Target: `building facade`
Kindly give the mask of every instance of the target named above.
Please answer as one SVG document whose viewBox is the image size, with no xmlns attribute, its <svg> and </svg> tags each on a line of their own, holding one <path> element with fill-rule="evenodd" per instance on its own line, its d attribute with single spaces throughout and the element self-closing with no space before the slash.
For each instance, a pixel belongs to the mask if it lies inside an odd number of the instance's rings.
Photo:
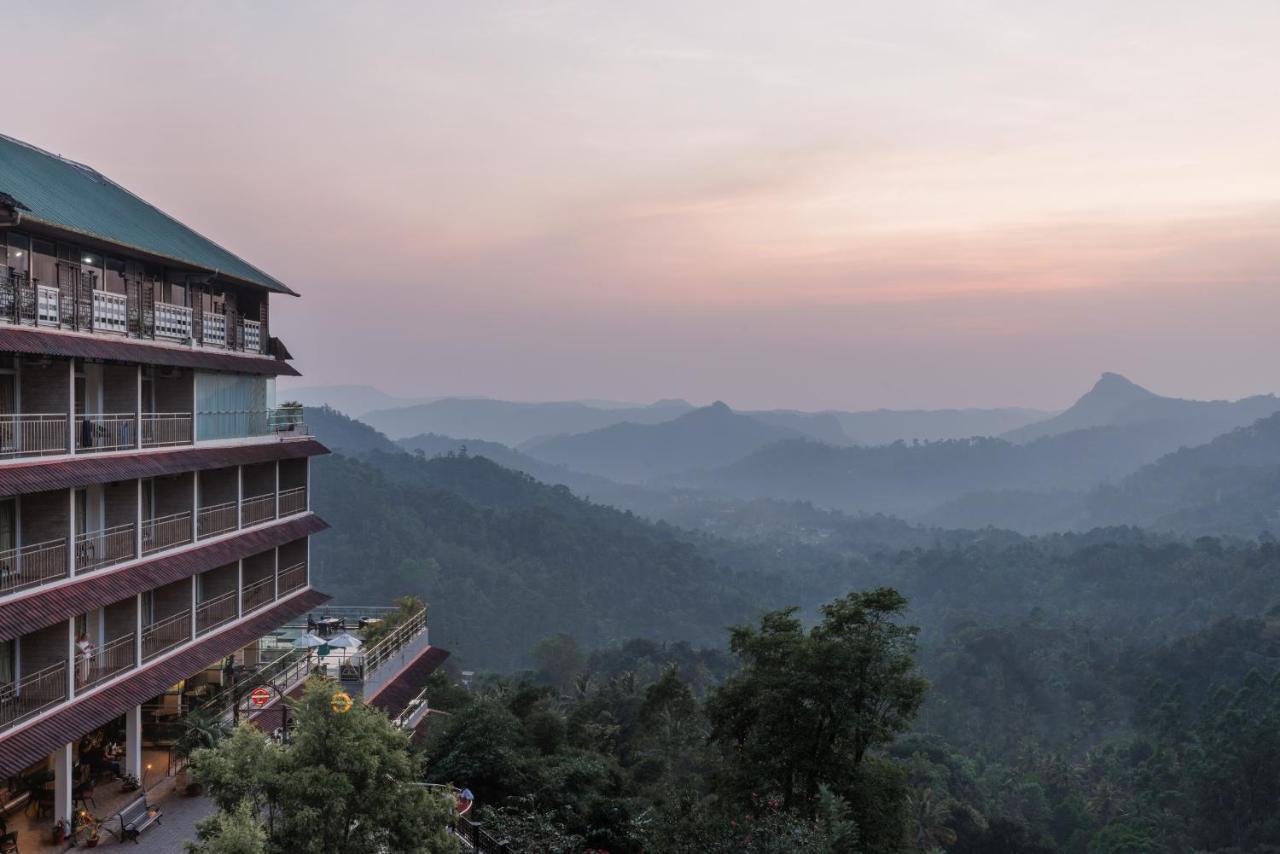
<svg viewBox="0 0 1280 854">
<path fill-rule="evenodd" d="M 141 779 L 148 727 L 156 731 L 182 710 L 182 697 L 217 688 L 218 674 L 256 655 L 258 639 L 328 599 L 310 586 L 309 537 L 326 527 L 310 510 L 309 460 L 326 450 L 308 434 L 299 410 L 276 401 L 275 378 L 296 373 L 286 348 L 271 334 L 271 310 L 294 293 L 283 284 L 183 225 L 90 168 L 0 136 L 0 785 L 0 795 L 15 798 L 34 774 L 52 780 L 43 820 L 71 822 L 75 790 L 101 759 L 101 742 L 120 742 L 120 771 Z"/>
</svg>

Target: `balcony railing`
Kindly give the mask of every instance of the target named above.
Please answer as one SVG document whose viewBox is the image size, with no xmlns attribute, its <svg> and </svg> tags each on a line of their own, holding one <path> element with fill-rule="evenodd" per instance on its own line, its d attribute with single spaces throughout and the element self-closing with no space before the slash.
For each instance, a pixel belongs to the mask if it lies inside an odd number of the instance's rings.
<svg viewBox="0 0 1280 854">
<path fill-rule="evenodd" d="M 275 576 L 268 576 L 264 578 L 245 585 L 242 594 L 242 607 L 245 614 L 257 609 L 273 601 L 275 597 Z"/>
<path fill-rule="evenodd" d="M 160 620 L 144 628 L 142 637 L 143 660 L 149 660 L 191 639 L 191 609 L 187 608 L 178 613 Z"/>
<path fill-rule="evenodd" d="M 241 512 L 242 524 L 247 527 L 275 518 L 276 494 L 273 492 L 244 499 Z"/>
<path fill-rule="evenodd" d="M 67 434 L 68 430 L 68 419 L 65 413 L 55 414 L 22 414 L 0 415 L 0 458 L 64 454 L 68 452 Z"/>
<path fill-rule="evenodd" d="M 233 500 L 201 508 L 198 515 L 198 529 L 197 534 L 200 539 L 228 532 L 237 529 L 237 502 Z"/>
<path fill-rule="evenodd" d="M 61 324 L 61 309 L 60 288 L 42 285 L 36 287 L 36 325 L 52 325 L 56 326 Z"/>
<path fill-rule="evenodd" d="M 78 534 L 75 539 L 76 570 L 77 574 L 91 571 L 123 562 L 135 558 L 136 536 L 135 523 L 131 522 L 96 531 Z"/>
<path fill-rule="evenodd" d="M 185 341 L 192 338 L 192 309 L 186 306 L 182 306 L 165 303 L 156 303 L 154 315 L 155 319 L 155 335 L 159 337 Z"/>
<path fill-rule="evenodd" d="M 107 332 L 125 334 L 128 328 L 127 307 L 127 299 L 125 295 L 98 289 L 93 289 L 92 294 L 92 330 L 96 332 Z"/>
<path fill-rule="evenodd" d="M 311 435 L 303 420 L 301 408 L 281 408 L 268 410 L 205 410 L 197 412 L 197 439 L 201 441 L 212 440 L 250 438 L 275 435 L 284 438 Z"/>
<path fill-rule="evenodd" d="M 67 561 L 66 538 L 25 546 L 19 549 L 11 549 L 0 552 L 0 595 L 6 594 L 65 578 L 68 572 Z"/>
<path fill-rule="evenodd" d="M 239 591 L 234 589 L 197 605 L 196 612 L 196 627 L 198 635 L 207 632 L 236 618 L 238 614 L 238 601 Z"/>
<path fill-rule="evenodd" d="M 136 417 L 134 413 L 112 413 L 110 414 L 85 414 L 76 416 L 76 448 L 79 453 L 118 450 L 136 447 L 137 436 L 136 429 Z"/>
<path fill-rule="evenodd" d="M 260 322 L 246 319 L 243 324 L 244 332 L 243 346 L 245 351 L 249 352 L 260 353 L 262 350 L 262 335 Z"/>
<path fill-rule="evenodd" d="M 192 520 L 190 511 L 186 511 L 144 521 L 142 531 L 142 553 L 146 555 L 192 542 Z"/>
<path fill-rule="evenodd" d="M 117 674 L 135 666 L 135 634 L 131 633 L 108 642 L 88 655 L 77 654 L 77 693 L 107 681 Z"/>
<path fill-rule="evenodd" d="M 227 342 L 227 319 L 225 315 L 208 313 L 203 315 L 203 321 L 202 325 L 203 333 L 202 342 L 207 345 L 225 346 Z"/>
<path fill-rule="evenodd" d="M 280 597 L 303 587 L 307 582 L 307 568 L 304 561 L 279 570 L 278 590 Z"/>
<path fill-rule="evenodd" d="M 67 662 L 62 661 L 25 676 L 16 683 L 0 685 L 0 731 L 30 718 L 66 700 L 68 691 Z"/>
<path fill-rule="evenodd" d="M 141 418 L 142 446 L 148 448 L 191 444 L 193 436 L 192 430 L 193 420 L 192 413 L 144 413 Z"/>
<path fill-rule="evenodd" d="M 280 491 L 278 498 L 279 512 L 280 518 L 304 512 L 307 508 L 307 488 L 303 486 Z"/>
</svg>

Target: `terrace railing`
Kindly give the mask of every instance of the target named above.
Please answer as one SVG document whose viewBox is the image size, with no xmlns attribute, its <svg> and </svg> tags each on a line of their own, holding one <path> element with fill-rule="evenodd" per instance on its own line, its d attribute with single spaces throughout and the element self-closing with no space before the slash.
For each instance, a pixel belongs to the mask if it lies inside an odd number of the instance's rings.
<svg viewBox="0 0 1280 854">
<path fill-rule="evenodd" d="M 89 452 L 119 450 L 137 447 L 137 420 L 134 413 L 107 413 L 76 415 L 75 428 L 77 453 Z"/>
<path fill-rule="evenodd" d="M 246 614 L 274 601 L 275 596 L 275 578 L 272 574 L 244 586 L 242 593 L 242 611 Z"/>
<path fill-rule="evenodd" d="M 141 418 L 142 447 L 159 447 L 192 444 L 193 413 L 144 413 Z"/>
<path fill-rule="evenodd" d="M 247 498 L 242 502 L 241 517 L 243 526 L 256 525 L 276 517 L 276 494 L 272 492 Z"/>
<path fill-rule="evenodd" d="M 197 413 L 197 439 L 201 441 L 212 440 L 250 438 L 269 436 L 288 438 L 296 436 L 309 436 L 310 432 L 302 418 L 302 410 L 297 408 L 282 408 L 267 410 L 202 410 Z"/>
<path fill-rule="evenodd" d="M 64 660 L 25 676 L 17 682 L 0 686 L 0 730 L 7 729 L 65 701 L 68 693 L 67 662 Z"/>
<path fill-rule="evenodd" d="M 177 513 L 144 521 L 142 531 L 142 550 L 145 555 L 192 542 L 192 514 L 188 511 Z"/>
<path fill-rule="evenodd" d="M 245 351 L 250 352 L 258 353 L 262 352 L 262 334 L 260 321 L 246 320 L 243 323 L 243 347 Z"/>
<path fill-rule="evenodd" d="M 190 307 L 157 302 L 155 306 L 155 335 L 159 337 L 185 341 L 192 338 L 193 314 Z"/>
<path fill-rule="evenodd" d="M 237 517 L 237 502 L 233 500 L 199 509 L 198 518 L 198 537 L 204 538 L 235 530 L 238 524 Z"/>
<path fill-rule="evenodd" d="M 281 597 L 304 586 L 307 582 L 307 568 L 304 561 L 279 570 L 278 592 Z"/>
<path fill-rule="evenodd" d="M 77 574 L 83 573 L 124 562 L 135 558 L 136 536 L 135 523 L 131 522 L 107 528 L 75 535 L 75 565 Z"/>
<path fill-rule="evenodd" d="M 282 517 L 293 515 L 304 512 L 307 508 L 307 491 L 305 486 L 280 491 L 278 498 L 279 514 Z"/>
<path fill-rule="evenodd" d="M 203 315 L 202 326 L 203 332 L 202 343 L 209 345 L 225 346 L 227 342 L 227 319 L 225 315 L 208 313 Z"/>
<path fill-rule="evenodd" d="M 68 577 L 66 538 L 58 539 L 7 550 L 0 552 L 0 595 L 7 594 Z"/>
<path fill-rule="evenodd" d="M 64 454 L 68 452 L 68 419 L 65 413 L 53 414 L 20 414 L 0 415 L 0 458 Z"/>
<path fill-rule="evenodd" d="M 77 655 L 77 692 L 82 691 L 104 682 L 135 665 L 136 645 L 136 636 L 133 632 L 106 643 L 86 656 Z"/>
<path fill-rule="evenodd" d="M 203 634 L 236 618 L 238 614 L 238 605 L 239 591 L 235 589 L 198 604 L 196 610 L 196 629 L 198 634 Z"/>
<path fill-rule="evenodd" d="M 191 609 L 187 608 L 178 613 L 160 620 L 144 628 L 142 636 L 142 649 L 144 661 L 155 657 L 191 639 Z"/>
<path fill-rule="evenodd" d="M 114 293 L 95 288 L 92 292 L 92 312 L 91 325 L 92 331 L 124 334 L 128 331 L 127 304 L 126 295 Z"/>
</svg>

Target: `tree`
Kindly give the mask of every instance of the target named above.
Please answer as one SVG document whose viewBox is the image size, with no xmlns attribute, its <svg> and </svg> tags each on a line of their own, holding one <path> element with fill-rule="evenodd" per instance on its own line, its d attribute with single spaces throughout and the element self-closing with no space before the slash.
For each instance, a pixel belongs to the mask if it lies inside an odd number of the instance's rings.
<svg viewBox="0 0 1280 854">
<path fill-rule="evenodd" d="M 420 761 L 410 750 L 408 735 L 396 729 L 381 711 L 357 702 L 345 714 L 332 710 L 333 683 L 312 679 L 295 707 L 293 741 L 282 747 L 271 745 L 247 723 L 218 748 L 196 751 L 192 761 L 198 781 L 207 784 L 224 815 L 245 802 L 256 816 L 267 810 L 267 852 L 295 851 L 334 852 L 387 850 L 433 854 L 457 851 L 457 844 L 447 830 L 455 806 L 448 796 L 422 786 Z"/>
<path fill-rule="evenodd" d="M 231 811 L 221 811 L 197 823 L 198 844 L 186 843 L 185 850 L 191 854 L 266 854 L 267 834 L 251 802 L 244 799 Z"/>
<path fill-rule="evenodd" d="M 784 808 L 814 816 L 819 788 L 826 783 L 838 794 L 847 795 L 856 785 L 858 769 L 870 749 L 884 745 L 909 726 L 923 699 L 927 682 L 916 673 L 914 660 L 916 629 L 896 623 L 906 606 L 906 599 L 890 588 L 852 593 L 823 607 L 821 622 L 806 633 L 792 608 L 765 614 L 758 629 L 742 626 L 732 629 L 731 648 L 743 664 L 740 672 L 711 694 L 707 706 L 712 742 L 719 746 L 725 765 L 722 786 L 740 802 L 751 792 L 779 792 Z"/>
<path fill-rule="evenodd" d="M 571 635 L 561 633 L 542 639 L 533 649 L 533 657 L 541 679 L 559 691 L 567 690 L 583 669 L 586 660 L 576 641 Z"/>
</svg>

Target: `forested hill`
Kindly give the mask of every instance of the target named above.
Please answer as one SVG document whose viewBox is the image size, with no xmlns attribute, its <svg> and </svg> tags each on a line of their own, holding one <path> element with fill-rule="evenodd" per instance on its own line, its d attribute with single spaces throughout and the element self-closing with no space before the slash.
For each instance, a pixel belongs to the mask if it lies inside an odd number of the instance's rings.
<svg viewBox="0 0 1280 854">
<path fill-rule="evenodd" d="M 749 618 L 780 582 L 762 575 L 734 572 L 705 557 L 667 527 L 574 497 L 567 488 L 546 485 L 480 457 L 448 456 L 431 459 L 375 452 L 360 460 L 336 454 L 314 460 L 314 508 L 334 526 L 312 543 L 316 585 L 344 603 L 383 603 L 410 593 L 430 602 L 433 640 L 457 653 L 470 666 L 507 669 L 525 664 L 525 655 L 539 639 L 563 631 L 592 647 L 635 637 L 721 644 L 726 626 Z"/>
</svg>

